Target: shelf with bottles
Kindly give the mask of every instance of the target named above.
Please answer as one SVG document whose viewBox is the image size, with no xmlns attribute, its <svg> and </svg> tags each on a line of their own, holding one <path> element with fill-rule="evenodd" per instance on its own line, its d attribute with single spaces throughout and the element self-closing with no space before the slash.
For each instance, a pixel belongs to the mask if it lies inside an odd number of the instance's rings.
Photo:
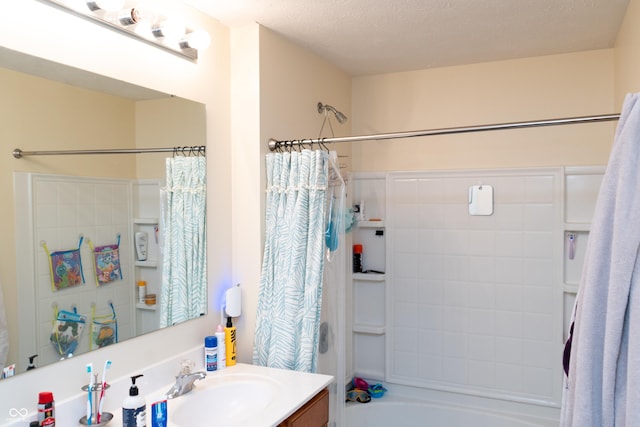
<svg viewBox="0 0 640 427">
<path fill-rule="evenodd" d="M 150 305 L 145 303 L 135 302 L 137 303 L 135 305 L 137 309 L 151 311 L 155 311 L 156 309 L 156 304 Z"/>
<path fill-rule="evenodd" d="M 159 223 L 159 219 L 157 218 L 135 218 L 133 222 L 137 225 L 151 225 L 151 226 L 160 224 Z"/>
<path fill-rule="evenodd" d="M 157 268 L 158 266 L 158 262 L 153 260 L 149 260 L 141 261 L 136 260 L 135 262 L 135 266 L 139 267 L 148 268 Z"/>
<path fill-rule="evenodd" d="M 149 217 L 151 218 L 135 218 L 133 221 L 135 227 L 134 234 L 134 247 L 135 257 L 134 264 L 136 267 L 149 268 L 157 268 L 160 262 L 156 259 L 158 252 L 159 230 L 158 225 L 159 223 L 158 218 Z M 137 244 L 138 244 L 138 233 L 146 237 L 146 259 L 139 259 Z"/>
<path fill-rule="evenodd" d="M 352 274 L 352 279 L 356 281 L 382 282 L 386 281 L 386 276 L 384 273 L 368 272 L 357 272 Z"/>
</svg>

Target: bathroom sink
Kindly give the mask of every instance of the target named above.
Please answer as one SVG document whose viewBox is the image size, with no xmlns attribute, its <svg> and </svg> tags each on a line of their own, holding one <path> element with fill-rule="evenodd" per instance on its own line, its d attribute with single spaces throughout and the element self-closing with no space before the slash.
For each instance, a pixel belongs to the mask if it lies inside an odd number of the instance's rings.
<svg viewBox="0 0 640 427">
<path fill-rule="evenodd" d="M 168 401 L 168 416 L 171 426 L 182 427 L 209 427 L 213 425 L 226 426 L 249 423 L 274 401 L 282 390 L 282 384 L 266 376 L 255 374 L 240 373 L 231 375 L 218 375 L 214 373 L 208 375 L 206 379 L 196 382 L 193 390 L 187 394 Z"/>
</svg>

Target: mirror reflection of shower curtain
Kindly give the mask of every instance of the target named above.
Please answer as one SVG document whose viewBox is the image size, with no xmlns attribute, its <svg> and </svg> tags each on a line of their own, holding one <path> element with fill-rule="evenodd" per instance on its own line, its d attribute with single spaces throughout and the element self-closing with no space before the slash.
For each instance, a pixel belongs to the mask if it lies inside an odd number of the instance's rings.
<svg viewBox="0 0 640 427">
<path fill-rule="evenodd" d="M 336 151 L 330 151 L 329 176 L 326 200 L 327 208 L 325 224 L 325 261 L 323 275 L 323 286 L 319 350 L 317 372 L 334 376 L 335 380 L 329 389 L 330 393 L 330 411 L 329 426 L 344 426 L 346 364 L 345 366 L 346 344 L 346 314 L 345 299 L 347 248 L 345 229 L 347 210 L 345 181 L 341 175 Z"/>
<path fill-rule="evenodd" d="M 162 254 L 162 282 L 160 300 L 160 328 L 195 318 L 206 313 L 207 301 L 206 256 L 206 157 L 173 157 L 166 160 L 166 186 L 161 190 L 162 220 L 161 224 L 162 236 L 161 248 Z"/>
</svg>

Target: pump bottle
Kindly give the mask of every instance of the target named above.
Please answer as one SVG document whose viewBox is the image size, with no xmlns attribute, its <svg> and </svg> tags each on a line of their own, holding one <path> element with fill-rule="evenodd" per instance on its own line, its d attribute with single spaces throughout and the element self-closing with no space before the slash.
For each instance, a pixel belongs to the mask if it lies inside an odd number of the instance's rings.
<svg viewBox="0 0 640 427">
<path fill-rule="evenodd" d="M 124 401 L 122 407 L 122 415 L 123 427 L 146 427 L 146 403 L 144 398 L 139 395 L 138 387 L 136 385 L 136 379 L 143 376 L 142 374 L 131 376 L 132 384 L 129 390 L 129 396 Z"/>
</svg>

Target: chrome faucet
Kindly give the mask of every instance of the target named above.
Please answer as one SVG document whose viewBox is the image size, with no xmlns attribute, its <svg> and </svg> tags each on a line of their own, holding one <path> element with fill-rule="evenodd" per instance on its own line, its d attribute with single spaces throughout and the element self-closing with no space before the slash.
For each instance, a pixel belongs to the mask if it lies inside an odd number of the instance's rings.
<svg viewBox="0 0 640 427">
<path fill-rule="evenodd" d="M 186 360 L 182 362 L 181 372 L 176 377 L 176 382 L 165 395 L 167 399 L 172 399 L 188 393 L 193 389 L 195 381 L 206 378 L 206 372 L 202 371 L 195 372 L 191 372 L 195 364 L 191 360 Z"/>
</svg>

